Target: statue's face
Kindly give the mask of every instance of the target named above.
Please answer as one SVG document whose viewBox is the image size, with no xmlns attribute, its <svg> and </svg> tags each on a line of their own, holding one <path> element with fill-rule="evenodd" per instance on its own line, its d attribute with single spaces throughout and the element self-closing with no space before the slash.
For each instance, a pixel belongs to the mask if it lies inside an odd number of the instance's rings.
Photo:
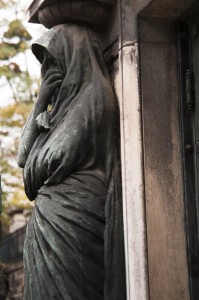
<svg viewBox="0 0 199 300">
<path fill-rule="evenodd" d="M 41 74 L 42 78 L 43 78 L 47 70 L 51 68 L 57 68 L 58 66 L 55 59 L 54 58 L 48 51 L 44 50 L 44 59 L 42 63 L 41 70 Z"/>
<path fill-rule="evenodd" d="M 43 79 L 47 71 L 47 70 L 52 69 L 56 69 L 55 72 L 55 73 L 59 72 L 59 68 L 57 63 L 53 56 L 48 52 L 49 51 L 44 50 L 43 55 L 44 57 L 41 68 L 41 75 L 42 79 Z M 57 88 L 54 92 L 51 99 L 49 101 L 49 105 L 48 109 L 51 110 L 52 106 L 54 106 L 55 103 L 57 98 L 58 93 L 60 88 Z"/>
</svg>

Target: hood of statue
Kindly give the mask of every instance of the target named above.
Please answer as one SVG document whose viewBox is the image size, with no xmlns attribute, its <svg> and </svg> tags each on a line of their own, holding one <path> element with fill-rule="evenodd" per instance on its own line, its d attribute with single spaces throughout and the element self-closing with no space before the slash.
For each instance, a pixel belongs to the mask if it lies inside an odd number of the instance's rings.
<svg viewBox="0 0 199 300">
<path fill-rule="evenodd" d="M 58 24 L 67 23 L 76 23 L 84 25 L 89 25 L 97 29 L 102 27 L 109 22 L 112 11 L 113 4 L 117 1 L 115 0 L 56 0 L 47 0 L 39 1 L 35 0 L 37 1 L 33 1 L 29 8 L 29 12 L 30 16 L 29 18 L 30 22 L 42 23 L 45 27 L 50 28 Z"/>
</svg>

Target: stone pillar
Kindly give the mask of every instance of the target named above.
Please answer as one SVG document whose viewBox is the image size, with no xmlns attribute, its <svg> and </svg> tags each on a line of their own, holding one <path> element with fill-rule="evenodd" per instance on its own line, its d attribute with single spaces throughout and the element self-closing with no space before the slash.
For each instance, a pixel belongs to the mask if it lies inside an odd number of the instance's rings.
<svg viewBox="0 0 199 300">
<path fill-rule="evenodd" d="M 128 1 L 121 0 L 119 12 L 119 70 L 117 78 L 118 95 L 120 106 L 121 147 L 122 176 L 123 194 L 124 233 L 125 238 L 126 272 L 127 300 L 144 300 L 148 299 L 148 287 L 146 239 L 145 211 L 144 188 L 143 165 L 142 125 L 141 105 L 140 90 L 139 86 L 140 82 L 139 67 L 139 50 L 137 26 L 137 18 L 133 10 L 132 3 Z"/>
</svg>

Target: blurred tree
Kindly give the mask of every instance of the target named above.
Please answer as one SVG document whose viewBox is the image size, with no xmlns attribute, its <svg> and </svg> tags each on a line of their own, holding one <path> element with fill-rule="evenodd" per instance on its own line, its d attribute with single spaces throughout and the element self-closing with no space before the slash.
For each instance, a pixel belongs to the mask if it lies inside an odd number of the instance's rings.
<svg viewBox="0 0 199 300">
<path fill-rule="evenodd" d="M 12 101 L 5 106 L 0 108 L 0 174 L 2 174 L 3 204 L 3 212 L 0 217 L 1 227 L 5 229 L 9 224 L 9 220 L 7 212 L 11 206 L 22 207 L 29 207 L 30 203 L 27 199 L 24 193 L 21 175 L 21 171 L 16 164 L 16 158 L 18 145 L 18 141 L 21 131 L 21 129 L 24 124 L 37 95 L 39 82 L 39 79 L 32 79 L 29 72 L 27 62 L 26 53 L 29 48 L 32 37 L 23 24 L 23 20 L 20 19 L 15 5 L 17 1 L 11 0 L 0 0 L 0 9 L 8 9 L 9 7 L 13 10 L 15 18 L 5 25 L 5 19 L 3 26 L 4 30 L 0 39 L 0 85 L 7 85 L 9 90 L 10 88 Z M 25 68 L 21 68 L 19 61 L 19 55 L 23 56 L 25 62 Z"/>
</svg>

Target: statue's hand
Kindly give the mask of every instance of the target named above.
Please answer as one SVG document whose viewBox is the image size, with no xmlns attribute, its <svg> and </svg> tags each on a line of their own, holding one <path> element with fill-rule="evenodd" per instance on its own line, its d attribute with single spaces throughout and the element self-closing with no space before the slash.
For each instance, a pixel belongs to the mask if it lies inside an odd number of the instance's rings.
<svg viewBox="0 0 199 300">
<path fill-rule="evenodd" d="M 52 68 L 54 69 L 50 69 L 46 72 L 44 77 L 43 77 L 40 89 L 39 94 L 38 102 L 41 102 L 47 106 L 50 103 L 53 96 L 58 87 L 59 89 L 63 81 L 62 76 L 58 68 Z"/>
</svg>

